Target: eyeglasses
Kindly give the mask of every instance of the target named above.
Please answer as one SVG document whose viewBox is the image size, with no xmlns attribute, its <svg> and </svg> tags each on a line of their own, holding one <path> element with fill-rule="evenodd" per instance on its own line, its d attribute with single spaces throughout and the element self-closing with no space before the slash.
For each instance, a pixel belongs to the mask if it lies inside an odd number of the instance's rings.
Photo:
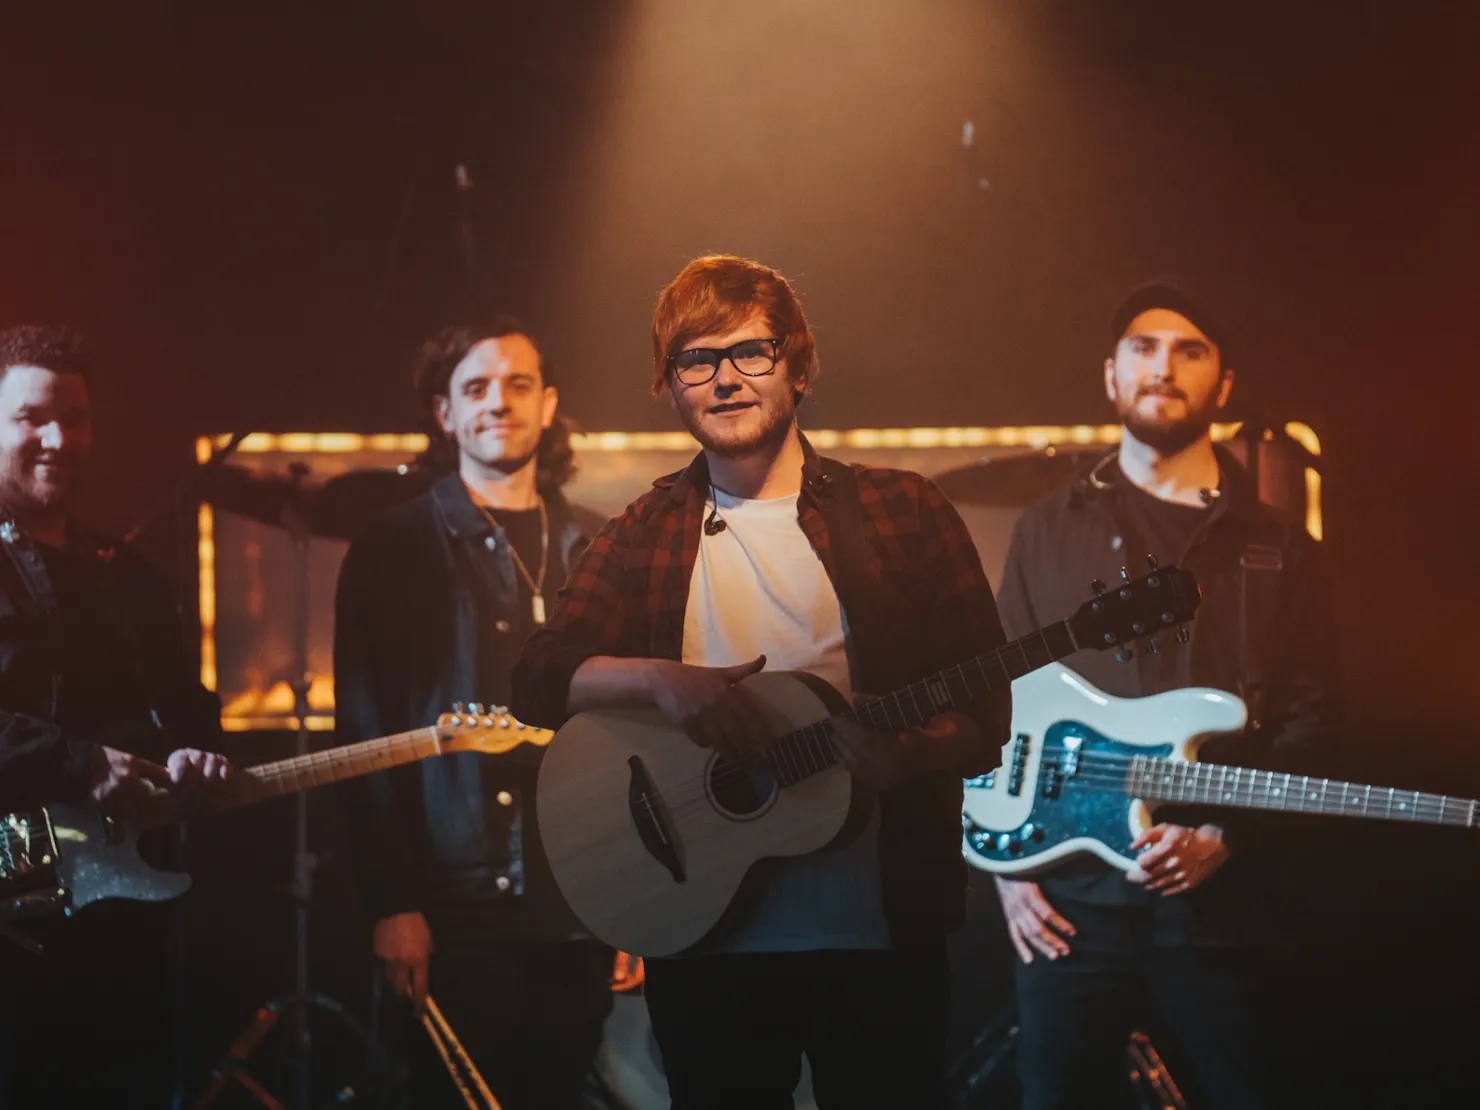
<svg viewBox="0 0 1480 1110">
<path fill-rule="evenodd" d="M 667 363 L 682 384 L 693 386 L 705 385 L 717 374 L 721 364 L 728 359 L 739 373 L 748 377 L 764 376 L 774 371 L 782 340 L 775 338 L 745 340 L 724 348 L 693 348 L 668 356 Z"/>
</svg>

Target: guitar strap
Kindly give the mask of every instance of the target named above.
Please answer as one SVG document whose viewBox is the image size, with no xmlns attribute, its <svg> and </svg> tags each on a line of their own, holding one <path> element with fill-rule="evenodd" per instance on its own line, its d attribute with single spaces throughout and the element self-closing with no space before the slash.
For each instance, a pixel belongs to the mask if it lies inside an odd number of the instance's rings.
<svg viewBox="0 0 1480 1110">
<path fill-rule="evenodd" d="M 1241 588 L 1240 611 L 1240 692 L 1250 709 L 1250 729 L 1257 731 L 1262 727 L 1268 689 L 1269 674 L 1267 645 L 1277 604 L 1280 575 L 1284 565 L 1282 553 L 1278 547 L 1248 542 L 1240 558 Z"/>
</svg>

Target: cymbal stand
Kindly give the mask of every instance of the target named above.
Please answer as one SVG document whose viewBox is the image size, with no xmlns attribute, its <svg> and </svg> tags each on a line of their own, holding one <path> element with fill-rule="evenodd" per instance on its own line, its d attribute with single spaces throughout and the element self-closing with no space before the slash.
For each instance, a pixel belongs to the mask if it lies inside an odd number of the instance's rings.
<svg viewBox="0 0 1480 1110">
<path fill-rule="evenodd" d="M 309 848 L 309 791 L 298 791 L 295 797 L 296 819 L 292 890 L 295 918 L 294 984 L 292 994 L 265 1004 L 230 1048 L 206 1090 L 194 1104 L 197 1110 L 210 1106 L 233 1081 L 269 1110 L 312 1110 L 313 1091 L 311 1014 L 317 1009 L 333 1015 L 367 1047 L 367 1061 L 394 1084 L 394 1067 L 383 1060 L 379 1047 L 347 1008 L 331 998 L 311 991 L 311 913 L 317 857 Z M 297 730 L 295 750 L 300 757 L 310 753 L 309 696 L 312 679 L 310 667 L 310 524 L 306 504 L 300 499 L 283 513 L 283 522 L 294 548 L 295 572 L 292 596 L 294 621 L 291 671 L 287 679 L 293 693 Z M 288 1017 L 290 1071 L 293 1076 L 293 1099 L 284 1105 L 245 1070 L 249 1058 L 284 1016 Z M 297 462 L 290 469 L 294 482 L 300 486 L 309 469 Z"/>
<path fill-rule="evenodd" d="M 310 671 L 310 536 L 307 513 L 296 506 L 283 515 L 295 552 L 294 615 L 294 646 L 290 684 L 294 697 L 297 732 L 295 754 L 301 758 L 309 753 L 310 745 L 308 718 L 310 713 L 309 692 L 312 679 Z M 302 1001 L 309 997 L 311 930 L 310 909 L 317 858 L 309 851 L 308 791 L 298 791 L 295 798 L 296 827 L 292 893 L 295 907 L 295 996 Z M 296 1052 L 296 1110 L 308 1110 L 311 1096 L 311 1034 L 307 1007 L 299 1005 L 294 1008 L 293 1034 Z M 309 470 L 303 463 L 295 463 L 290 470 L 296 483 L 301 484 Z"/>
</svg>

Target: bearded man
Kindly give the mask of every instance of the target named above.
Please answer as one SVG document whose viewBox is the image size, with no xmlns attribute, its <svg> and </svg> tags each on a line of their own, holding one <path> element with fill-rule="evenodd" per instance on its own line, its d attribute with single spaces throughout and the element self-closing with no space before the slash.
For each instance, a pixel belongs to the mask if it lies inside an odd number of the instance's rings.
<svg viewBox="0 0 1480 1110">
<path fill-rule="evenodd" d="M 1260 501 L 1249 474 L 1209 436 L 1231 393 L 1234 378 L 1224 332 L 1206 311 L 1177 288 L 1153 284 L 1135 290 L 1112 317 L 1113 352 L 1104 364 L 1105 389 L 1122 422 L 1122 441 L 1076 481 L 1027 510 L 1016 525 L 998 599 L 1008 635 L 1019 636 L 1075 605 L 1086 585 L 1150 554 L 1193 572 L 1204 596 L 1188 644 L 1170 643 L 1121 666 L 1108 654 L 1082 651 L 1067 663 L 1102 690 L 1130 698 L 1197 685 L 1235 691 L 1250 704 L 1247 732 L 1204 748 L 1208 760 L 1292 772 L 1329 771 L 1335 661 L 1329 585 L 1319 547 L 1294 518 Z M 1026 1110 L 1094 1110 L 1131 1105 L 1125 1055 L 1130 1032 L 1142 1021 L 1169 1033 L 1173 1071 L 1194 1106 L 1247 1109 L 1272 1105 L 1262 1022 L 1256 1011 L 1258 946 L 1279 910 L 1266 881 L 1279 862 L 1267 820 L 1183 807 L 1158 809 L 1159 822 L 1140 838 L 1138 867 L 1125 875 L 1096 859 L 1075 861 L 1036 881 L 996 880 L 1010 936 L 1017 951 L 1018 1059 Z"/>
</svg>

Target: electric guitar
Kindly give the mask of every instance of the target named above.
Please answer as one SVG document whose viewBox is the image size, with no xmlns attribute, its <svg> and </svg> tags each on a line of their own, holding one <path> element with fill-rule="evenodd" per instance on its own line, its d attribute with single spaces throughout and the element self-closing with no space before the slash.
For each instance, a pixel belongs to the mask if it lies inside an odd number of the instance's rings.
<svg viewBox="0 0 1480 1110">
<path fill-rule="evenodd" d="M 1477 800 L 1251 769 L 1195 762 L 1198 748 L 1211 737 L 1242 731 L 1248 717 L 1244 702 L 1234 695 L 1208 688 L 1180 689 L 1142 698 L 1124 699 L 1105 694 L 1071 670 L 1057 663 L 1013 682 L 1013 738 L 1004 748 L 1001 768 L 967 782 L 963 810 L 963 845 L 968 862 L 986 871 L 1030 876 L 1077 855 L 1091 854 L 1127 872 L 1136 864 L 1129 845 L 1154 823 L 1150 810 L 1156 803 L 1181 803 L 1295 813 L 1310 813 L 1475 828 L 1477 821 Z"/>
<path fill-rule="evenodd" d="M 1066 620 L 850 710 L 832 687 L 807 673 L 763 672 L 743 680 L 776 737 L 762 756 L 743 762 L 699 747 L 654 708 L 620 708 L 579 714 L 560 729 L 541 763 L 536 790 L 536 809 L 544 847 L 557 884 L 578 918 L 596 937 L 622 951 L 645 956 L 666 956 L 694 945 L 719 924 L 753 866 L 763 859 L 798 855 L 821 849 L 838 838 L 851 805 L 852 781 L 832 743 L 832 715 L 893 733 L 923 724 L 939 714 L 1006 687 L 1015 678 L 1085 647 L 1113 648 L 1191 619 L 1200 597 L 1188 573 L 1169 566 L 1095 596 Z"/>
<path fill-rule="evenodd" d="M 68 913 L 104 899 L 159 901 L 178 897 L 190 887 L 189 875 L 152 868 L 138 853 L 138 839 L 142 828 L 104 816 L 91 807 L 67 804 L 0 817 L 0 922 L 56 911 Z M 475 704 L 443 716 L 432 726 L 241 769 L 212 802 L 213 810 L 224 810 L 325 785 L 459 750 L 498 755 L 522 744 L 547 745 L 554 733 L 525 726 L 497 707 L 487 714 L 481 705 Z"/>
</svg>

